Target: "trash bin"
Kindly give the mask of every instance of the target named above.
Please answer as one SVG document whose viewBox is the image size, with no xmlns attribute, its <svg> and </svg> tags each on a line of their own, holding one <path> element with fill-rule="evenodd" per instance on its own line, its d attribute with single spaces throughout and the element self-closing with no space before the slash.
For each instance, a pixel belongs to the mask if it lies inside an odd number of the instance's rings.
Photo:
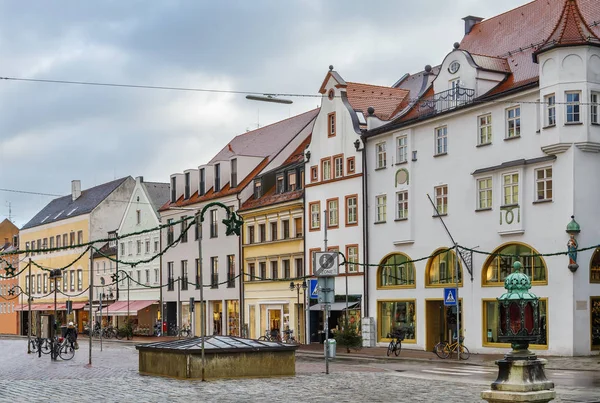
<svg viewBox="0 0 600 403">
<path fill-rule="evenodd" d="M 327 346 L 329 347 L 328 352 L 328 358 L 332 359 L 337 357 L 336 356 L 336 340 L 334 339 L 327 339 L 325 344 L 324 345 L 324 355 L 327 354 Z"/>
</svg>

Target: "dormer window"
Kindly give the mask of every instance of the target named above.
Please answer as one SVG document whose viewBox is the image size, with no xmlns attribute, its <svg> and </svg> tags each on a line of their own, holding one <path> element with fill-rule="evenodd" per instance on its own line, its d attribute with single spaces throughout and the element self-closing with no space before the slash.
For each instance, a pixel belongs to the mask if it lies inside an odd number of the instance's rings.
<svg viewBox="0 0 600 403">
<path fill-rule="evenodd" d="M 230 161 L 231 167 L 231 176 L 230 187 L 232 188 L 237 187 L 238 183 L 237 182 L 237 159 L 233 159 Z"/>
<path fill-rule="evenodd" d="M 185 182 L 184 197 L 185 199 L 189 199 L 190 195 L 190 174 L 191 173 L 187 172 L 185 174 Z"/>
<path fill-rule="evenodd" d="M 201 168 L 199 171 L 199 195 L 201 196 L 205 194 L 206 185 L 205 180 L 205 168 Z"/>
<path fill-rule="evenodd" d="M 255 180 L 254 185 L 254 198 L 256 199 L 260 198 L 262 194 L 261 189 L 262 189 L 262 185 L 261 180 Z"/>
<path fill-rule="evenodd" d="M 214 175 L 215 177 L 214 182 L 214 191 L 215 193 L 220 191 L 220 164 L 215 164 L 214 169 Z"/>
<path fill-rule="evenodd" d="M 174 203 L 178 200 L 177 199 L 176 194 L 177 196 L 176 189 L 176 177 L 172 177 L 171 180 L 171 202 Z"/>
<path fill-rule="evenodd" d="M 288 191 L 292 191 L 296 190 L 296 172 L 289 172 L 288 175 Z"/>
<path fill-rule="evenodd" d="M 276 193 L 279 194 L 284 193 L 285 189 L 284 184 L 284 178 L 283 174 L 278 174 L 276 178 Z"/>
</svg>

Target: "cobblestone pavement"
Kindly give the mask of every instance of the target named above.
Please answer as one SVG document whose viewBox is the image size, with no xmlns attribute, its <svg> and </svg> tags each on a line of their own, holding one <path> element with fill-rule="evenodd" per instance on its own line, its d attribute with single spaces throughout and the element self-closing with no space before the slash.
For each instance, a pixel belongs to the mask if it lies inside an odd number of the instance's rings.
<svg viewBox="0 0 600 403">
<path fill-rule="evenodd" d="M 208 382 L 178 380 L 138 375 L 137 369 L 137 352 L 132 344 L 105 343 L 103 353 L 95 346 L 92 367 L 86 367 L 88 360 L 87 342 L 82 341 L 74 360 L 51 362 L 49 356 L 27 355 L 25 340 L 0 340 L 0 402 L 46 402 L 50 401 L 91 402 L 174 402 L 184 401 L 221 402 L 350 402 L 362 401 L 375 402 L 478 402 L 480 391 L 486 388 L 484 384 L 466 381 L 454 382 L 407 377 L 395 370 L 356 362 L 335 362 L 331 364 L 329 376 L 324 374 L 324 364 L 321 360 L 299 359 L 297 363 L 297 373 L 295 377 L 214 381 Z M 593 396 L 583 390 L 565 390 L 556 401 L 581 402 L 592 402 Z"/>
</svg>

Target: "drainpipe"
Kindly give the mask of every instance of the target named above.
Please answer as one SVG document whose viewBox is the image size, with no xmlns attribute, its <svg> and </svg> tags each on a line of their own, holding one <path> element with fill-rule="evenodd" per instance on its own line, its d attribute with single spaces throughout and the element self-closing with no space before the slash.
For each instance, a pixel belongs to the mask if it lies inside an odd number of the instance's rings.
<svg viewBox="0 0 600 403">
<path fill-rule="evenodd" d="M 368 216 L 368 204 L 367 189 L 368 181 L 366 155 L 366 146 L 367 138 L 363 135 L 361 138 L 363 143 L 362 156 L 362 180 L 363 212 L 363 218 L 364 222 L 363 227 L 363 251 L 364 261 L 367 265 L 369 261 L 368 246 L 369 233 Z M 364 308 L 363 317 L 369 317 L 369 298 L 368 294 L 369 278 L 369 266 L 363 266 L 363 306 Z"/>
<path fill-rule="evenodd" d="M 239 337 L 249 337 L 247 334 L 243 336 L 243 331 L 245 323 L 244 320 L 245 303 L 244 300 L 243 270 L 243 261 L 242 250 L 243 234 L 244 228 L 242 224 L 241 234 L 238 238 L 238 251 L 239 263 L 238 268 L 240 274 L 239 279 L 239 302 L 240 300 L 239 309 Z M 241 201 L 238 193 L 236 193 L 236 197 L 238 204 L 238 211 L 241 207 Z"/>
</svg>

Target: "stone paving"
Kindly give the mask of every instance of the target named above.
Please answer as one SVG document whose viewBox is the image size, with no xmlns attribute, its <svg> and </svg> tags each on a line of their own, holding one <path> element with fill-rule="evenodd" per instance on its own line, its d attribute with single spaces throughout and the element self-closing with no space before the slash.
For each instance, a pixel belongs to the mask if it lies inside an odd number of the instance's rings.
<svg viewBox="0 0 600 403">
<path fill-rule="evenodd" d="M 25 340 L 0 340 L 0 352 L 2 356 L 0 367 L 0 402 L 46 402 L 50 401 L 71 402 L 196 402 L 351 402 L 361 401 L 376 402 L 478 402 L 482 385 L 402 377 L 401 373 L 361 363 L 347 361 L 331 363 L 329 376 L 324 374 L 323 360 L 298 359 L 296 377 L 213 381 L 208 382 L 177 380 L 139 375 L 137 371 L 137 351 L 131 343 L 105 343 L 103 353 L 95 346 L 92 367 L 86 367 L 88 360 L 88 344 L 81 339 L 80 348 L 73 360 L 52 362 L 48 356 L 27 355 Z M 579 390 L 563 394 L 563 401 L 592 401 L 589 394 L 584 400 L 578 400 Z"/>
</svg>

